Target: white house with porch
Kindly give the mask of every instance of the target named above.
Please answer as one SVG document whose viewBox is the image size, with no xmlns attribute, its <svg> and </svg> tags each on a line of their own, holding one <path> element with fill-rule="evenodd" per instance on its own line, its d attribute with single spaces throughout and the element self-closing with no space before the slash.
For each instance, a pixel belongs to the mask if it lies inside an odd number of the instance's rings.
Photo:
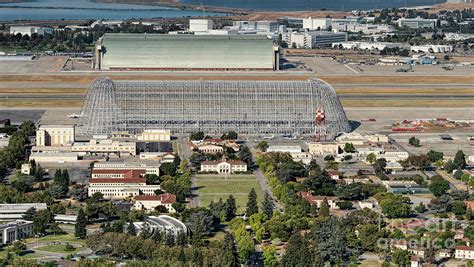
<svg viewBox="0 0 474 267">
<path fill-rule="evenodd" d="M 205 161 L 201 163 L 201 172 L 210 172 L 225 173 L 246 172 L 247 170 L 247 165 L 245 162 L 241 161 L 233 161 L 222 160 L 218 161 Z"/>
</svg>

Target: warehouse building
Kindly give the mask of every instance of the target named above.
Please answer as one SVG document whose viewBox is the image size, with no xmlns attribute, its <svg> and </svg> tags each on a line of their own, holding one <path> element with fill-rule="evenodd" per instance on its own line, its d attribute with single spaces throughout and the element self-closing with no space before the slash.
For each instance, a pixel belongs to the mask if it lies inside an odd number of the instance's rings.
<svg viewBox="0 0 474 267">
<path fill-rule="evenodd" d="M 107 78 L 99 78 L 90 84 L 83 107 L 83 113 L 77 126 L 78 133 L 82 135 L 107 134 L 119 131 L 125 131 L 133 133 L 140 132 L 147 128 L 167 129 L 177 134 L 182 134 L 201 130 L 209 134 L 220 134 L 233 130 L 243 134 L 296 134 L 307 135 L 315 133 L 316 110 L 321 107 L 325 112 L 324 128 L 329 136 L 334 136 L 338 133 L 351 131 L 350 125 L 334 88 L 322 80 L 292 81 L 207 81 L 203 80 L 183 81 L 113 81 Z"/>
<path fill-rule="evenodd" d="M 218 70 L 256 70 L 265 71 L 277 70 L 279 65 L 279 56 L 278 47 L 273 45 L 273 41 L 266 36 L 260 35 L 202 35 L 180 34 L 173 35 L 163 34 L 113 34 L 107 33 L 98 42 L 96 46 L 96 68 L 106 70 L 203 70 L 207 71 Z"/>
</svg>

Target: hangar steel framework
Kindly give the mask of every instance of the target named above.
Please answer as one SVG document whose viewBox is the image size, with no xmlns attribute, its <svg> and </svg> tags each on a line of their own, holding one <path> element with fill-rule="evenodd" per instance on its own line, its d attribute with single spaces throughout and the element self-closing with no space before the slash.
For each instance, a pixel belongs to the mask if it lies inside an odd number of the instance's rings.
<svg viewBox="0 0 474 267">
<path fill-rule="evenodd" d="M 329 135 L 350 131 L 350 125 L 335 90 L 324 81 L 314 79 L 303 81 L 210 81 L 203 80 L 185 81 L 168 80 L 156 81 L 114 81 L 108 78 L 97 78 L 89 87 L 77 129 L 79 134 L 85 135 L 104 134 L 120 131 L 135 133 L 148 129 L 169 129 L 175 134 L 182 134 L 200 130 L 212 134 L 221 133 L 231 130 L 244 134 L 283 134 L 306 135 L 315 133 L 315 118 L 317 108 L 324 108 L 326 115 L 325 123 L 326 131 Z"/>
</svg>

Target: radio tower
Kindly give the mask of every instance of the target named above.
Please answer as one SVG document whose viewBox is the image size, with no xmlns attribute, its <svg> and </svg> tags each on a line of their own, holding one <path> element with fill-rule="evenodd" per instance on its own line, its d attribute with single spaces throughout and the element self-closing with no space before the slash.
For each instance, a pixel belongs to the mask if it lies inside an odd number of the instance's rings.
<svg viewBox="0 0 474 267">
<path fill-rule="evenodd" d="M 326 141 L 327 130 L 325 122 L 325 113 L 323 108 L 318 108 L 316 111 L 315 121 L 315 125 L 314 142 L 323 140 L 322 139 L 322 136 Z"/>
</svg>

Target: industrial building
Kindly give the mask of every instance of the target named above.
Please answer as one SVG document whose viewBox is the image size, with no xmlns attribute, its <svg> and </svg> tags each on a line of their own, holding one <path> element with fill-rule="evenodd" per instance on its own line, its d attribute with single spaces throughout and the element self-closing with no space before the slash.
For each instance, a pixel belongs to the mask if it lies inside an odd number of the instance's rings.
<svg viewBox="0 0 474 267">
<path fill-rule="evenodd" d="M 330 18 L 312 18 L 310 17 L 306 19 L 303 19 L 303 27 L 304 29 L 315 30 L 325 30 L 331 27 L 332 25 L 332 19 Z"/>
<path fill-rule="evenodd" d="M 38 211 L 39 210 L 47 209 L 47 207 L 46 203 L 17 203 L 15 204 L 0 204 L 0 221 L 5 221 L 22 219 L 23 217 L 30 208 L 33 208 Z"/>
<path fill-rule="evenodd" d="M 95 68 L 105 70 L 203 70 L 207 71 L 218 70 L 237 70 L 241 71 L 250 70 L 268 71 L 277 70 L 279 65 L 279 54 L 278 47 L 273 45 L 273 40 L 264 35 L 224 35 L 160 34 L 113 34 L 107 33 L 96 43 L 96 55 Z"/>
<path fill-rule="evenodd" d="M 15 35 L 20 34 L 23 36 L 32 36 L 33 34 L 42 35 L 48 34 L 52 34 L 53 30 L 52 28 L 41 27 L 33 26 L 10 26 L 10 34 Z"/>
<path fill-rule="evenodd" d="M 324 124 L 317 128 L 332 136 L 338 133 L 350 131 L 350 126 L 338 97 L 333 87 L 321 80 L 293 81 L 207 81 L 203 80 L 185 81 L 113 81 L 108 78 L 99 78 L 92 82 L 86 95 L 83 107 L 83 113 L 76 128 L 78 133 L 83 135 L 106 134 L 119 131 L 140 132 L 148 128 L 168 129 L 177 134 L 188 133 L 201 130 L 209 134 L 223 133 L 233 130 L 243 134 L 304 134 L 309 135 L 315 133 L 316 110 L 321 107 L 325 112 Z"/>
<path fill-rule="evenodd" d="M 188 22 L 190 23 L 189 30 L 189 31 L 194 32 L 201 32 L 208 31 L 213 29 L 213 20 L 207 19 L 192 19 Z"/>
<path fill-rule="evenodd" d="M 289 47 L 298 48 L 311 49 L 321 47 L 331 47 L 332 43 L 343 42 L 347 42 L 347 33 L 343 32 L 336 33 L 327 31 L 306 31 L 304 32 L 288 32 L 283 36 Z"/>
<path fill-rule="evenodd" d="M 400 18 L 398 21 L 398 25 L 399 27 L 403 27 L 405 26 L 409 28 L 420 29 L 426 28 L 431 29 L 433 29 L 437 27 L 437 19 L 425 19 L 418 17 L 416 18 Z"/>
</svg>

